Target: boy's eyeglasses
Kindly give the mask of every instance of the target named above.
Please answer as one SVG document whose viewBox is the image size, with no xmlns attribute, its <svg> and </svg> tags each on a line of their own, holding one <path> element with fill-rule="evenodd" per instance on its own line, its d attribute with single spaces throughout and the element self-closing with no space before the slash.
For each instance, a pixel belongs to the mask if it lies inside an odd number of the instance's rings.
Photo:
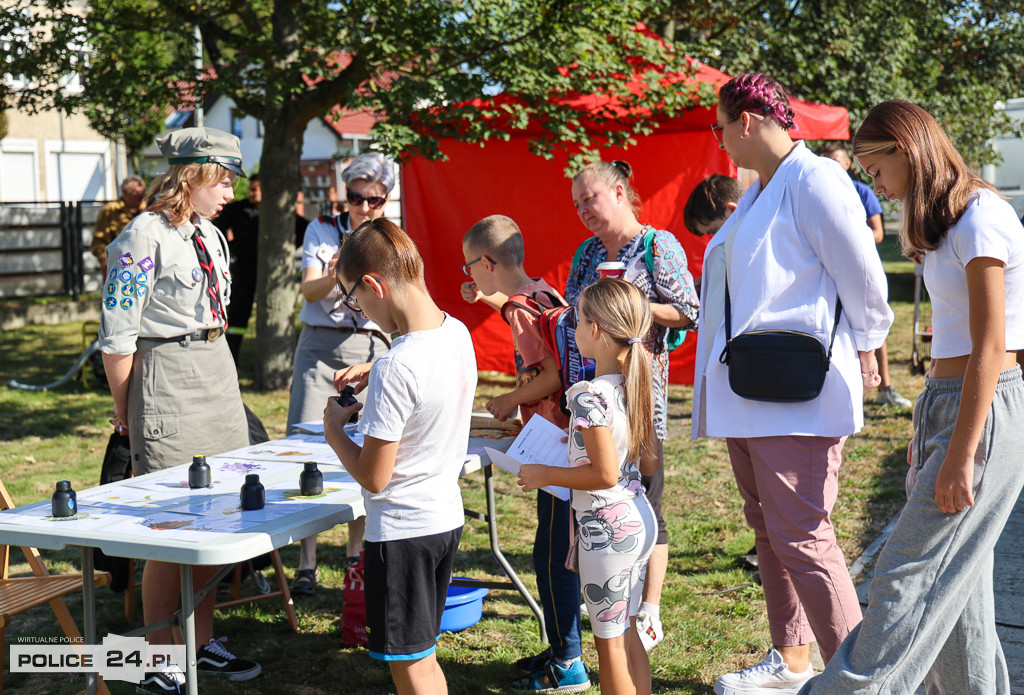
<svg viewBox="0 0 1024 695">
<path fill-rule="evenodd" d="M 351 290 L 346 293 L 342 303 L 352 311 L 359 314 L 362 310 L 358 299 L 354 294 L 359 284 L 358 280 Z M 338 284 L 340 292 L 345 292 L 344 288 L 340 284 Z"/>
<path fill-rule="evenodd" d="M 381 208 L 386 202 L 386 197 L 374 196 L 365 197 L 352 191 L 346 191 L 346 197 L 347 201 L 351 206 L 360 207 L 365 202 L 371 210 L 375 210 Z"/>
<path fill-rule="evenodd" d="M 465 276 L 471 276 L 471 266 L 476 263 L 486 258 L 489 262 L 494 263 L 494 261 L 485 255 L 483 255 L 474 260 L 467 263 L 461 265 L 461 269 Z"/>
</svg>

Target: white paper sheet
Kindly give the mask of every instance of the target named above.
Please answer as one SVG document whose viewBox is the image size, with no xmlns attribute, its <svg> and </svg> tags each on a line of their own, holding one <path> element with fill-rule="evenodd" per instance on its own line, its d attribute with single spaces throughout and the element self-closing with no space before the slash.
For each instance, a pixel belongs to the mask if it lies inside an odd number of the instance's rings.
<svg viewBox="0 0 1024 695">
<path fill-rule="evenodd" d="M 489 447 L 485 447 L 485 450 L 492 463 L 517 476 L 522 462 L 513 457 Z M 541 489 L 563 500 L 569 500 L 569 489 L 562 487 L 550 486 L 546 486 Z"/>
<path fill-rule="evenodd" d="M 568 467 L 568 444 L 565 440 L 567 436 L 566 432 L 539 414 L 534 414 L 508 448 L 506 453 L 524 463 L 539 463 L 553 466 Z"/>
<path fill-rule="evenodd" d="M 508 448 L 506 454 L 489 447 L 484 448 L 493 463 L 518 476 L 519 466 L 523 463 L 535 463 L 559 467 L 568 467 L 568 446 L 565 440 L 566 432 L 539 414 L 534 414 Z M 563 500 L 569 500 L 569 490 L 563 487 L 549 486 L 542 489 Z"/>
</svg>

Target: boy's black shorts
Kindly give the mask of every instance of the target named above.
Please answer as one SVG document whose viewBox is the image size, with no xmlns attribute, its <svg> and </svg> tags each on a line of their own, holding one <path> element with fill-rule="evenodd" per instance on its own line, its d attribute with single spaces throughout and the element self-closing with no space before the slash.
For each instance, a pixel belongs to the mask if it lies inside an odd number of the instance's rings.
<svg viewBox="0 0 1024 695">
<path fill-rule="evenodd" d="M 364 554 L 365 572 L 366 628 L 370 657 L 386 661 L 419 659 L 434 653 L 455 557 L 461 539 L 462 526 L 453 530 L 437 534 L 395 541 L 375 542 L 366 541 Z"/>
</svg>

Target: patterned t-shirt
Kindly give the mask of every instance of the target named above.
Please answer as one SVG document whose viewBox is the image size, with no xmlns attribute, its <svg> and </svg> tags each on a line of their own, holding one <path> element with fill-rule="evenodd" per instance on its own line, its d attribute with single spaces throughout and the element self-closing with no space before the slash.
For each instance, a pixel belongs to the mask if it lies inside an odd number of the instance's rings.
<svg viewBox="0 0 1024 695">
<path fill-rule="evenodd" d="M 687 329 L 696 330 L 698 324 L 699 302 L 692 276 L 688 270 L 686 254 L 674 235 L 665 230 L 655 230 L 652 242 L 653 252 L 653 275 L 649 272 L 644 255 L 644 237 L 650 228 L 646 228 L 634 237 L 618 253 L 616 260 L 627 265 L 624 278 L 635 286 L 653 303 L 672 305 L 693 322 Z M 654 405 L 654 422 L 658 438 L 662 440 L 667 439 L 667 424 L 666 419 L 669 358 L 666 343 L 668 332 L 666 327 L 655 324 L 643 343 L 652 354 Z M 581 290 L 598 281 L 597 265 L 608 260 L 606 247 L 596 236 L 584 242 L 578 265 L 571 268 L 564 295 L 569 304 L 576 305 Z"/>
<path fill-rule="evenodd" d="M 625 396 L 621 383 L 621 375 L 603 375 L 591 381 L 579 382 L 571 387 L 567 393 L 570 415 L 571 434 L 569 444 L 569 466 L 574 467 L 591 463 L 585 447 L 582 430 L 594 427 L 607 427 L 610 431 L 615 444 L 619 465 L 618 481 L 613 487 L 603 490 L 572 490 L 572 508 L 578 511 L 591 511 L 620 501 L 633 499 L 644 494 L 638 460 L 628 458 L 629 438 Z"/>
</svg>

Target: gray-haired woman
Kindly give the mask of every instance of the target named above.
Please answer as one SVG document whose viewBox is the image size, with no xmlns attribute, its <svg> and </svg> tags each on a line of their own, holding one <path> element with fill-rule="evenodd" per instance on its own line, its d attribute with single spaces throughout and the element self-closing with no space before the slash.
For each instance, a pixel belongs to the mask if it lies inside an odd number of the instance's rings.
<svg viewBox="0 0 1024 695">
<path fill-rule="evenodd" d="M 297 423 L 321 419 L 328 398 L 337 394 L 333 384 L 334 373 L 351 365 L 372 362 L 389 348 L 389 340 L 374 323 L 348 309 L 339 295 L 334 275 L 334 267 L 345 235 L 369 220 L 382 217 L 396 180 L 394 162 L 378 153 L 370 152 L 358 156 L 342 171 L 349 211 L 333 217 L 319 217 L 309 224 L 304 237 L 301 286 L 304 301 L 299 317 L 303 324 L 295 355 L 287 425 L 290 434 Z M 300 564 L 291 587 L 292 594 L 314 595 L 318 574 L 316 563 L 316 535 L 301 540 Z M 361 548 L 364 520 L 360 518 L 349 523 L 348 557 L 350 561 L 357 559 Z"/>
</svg>

